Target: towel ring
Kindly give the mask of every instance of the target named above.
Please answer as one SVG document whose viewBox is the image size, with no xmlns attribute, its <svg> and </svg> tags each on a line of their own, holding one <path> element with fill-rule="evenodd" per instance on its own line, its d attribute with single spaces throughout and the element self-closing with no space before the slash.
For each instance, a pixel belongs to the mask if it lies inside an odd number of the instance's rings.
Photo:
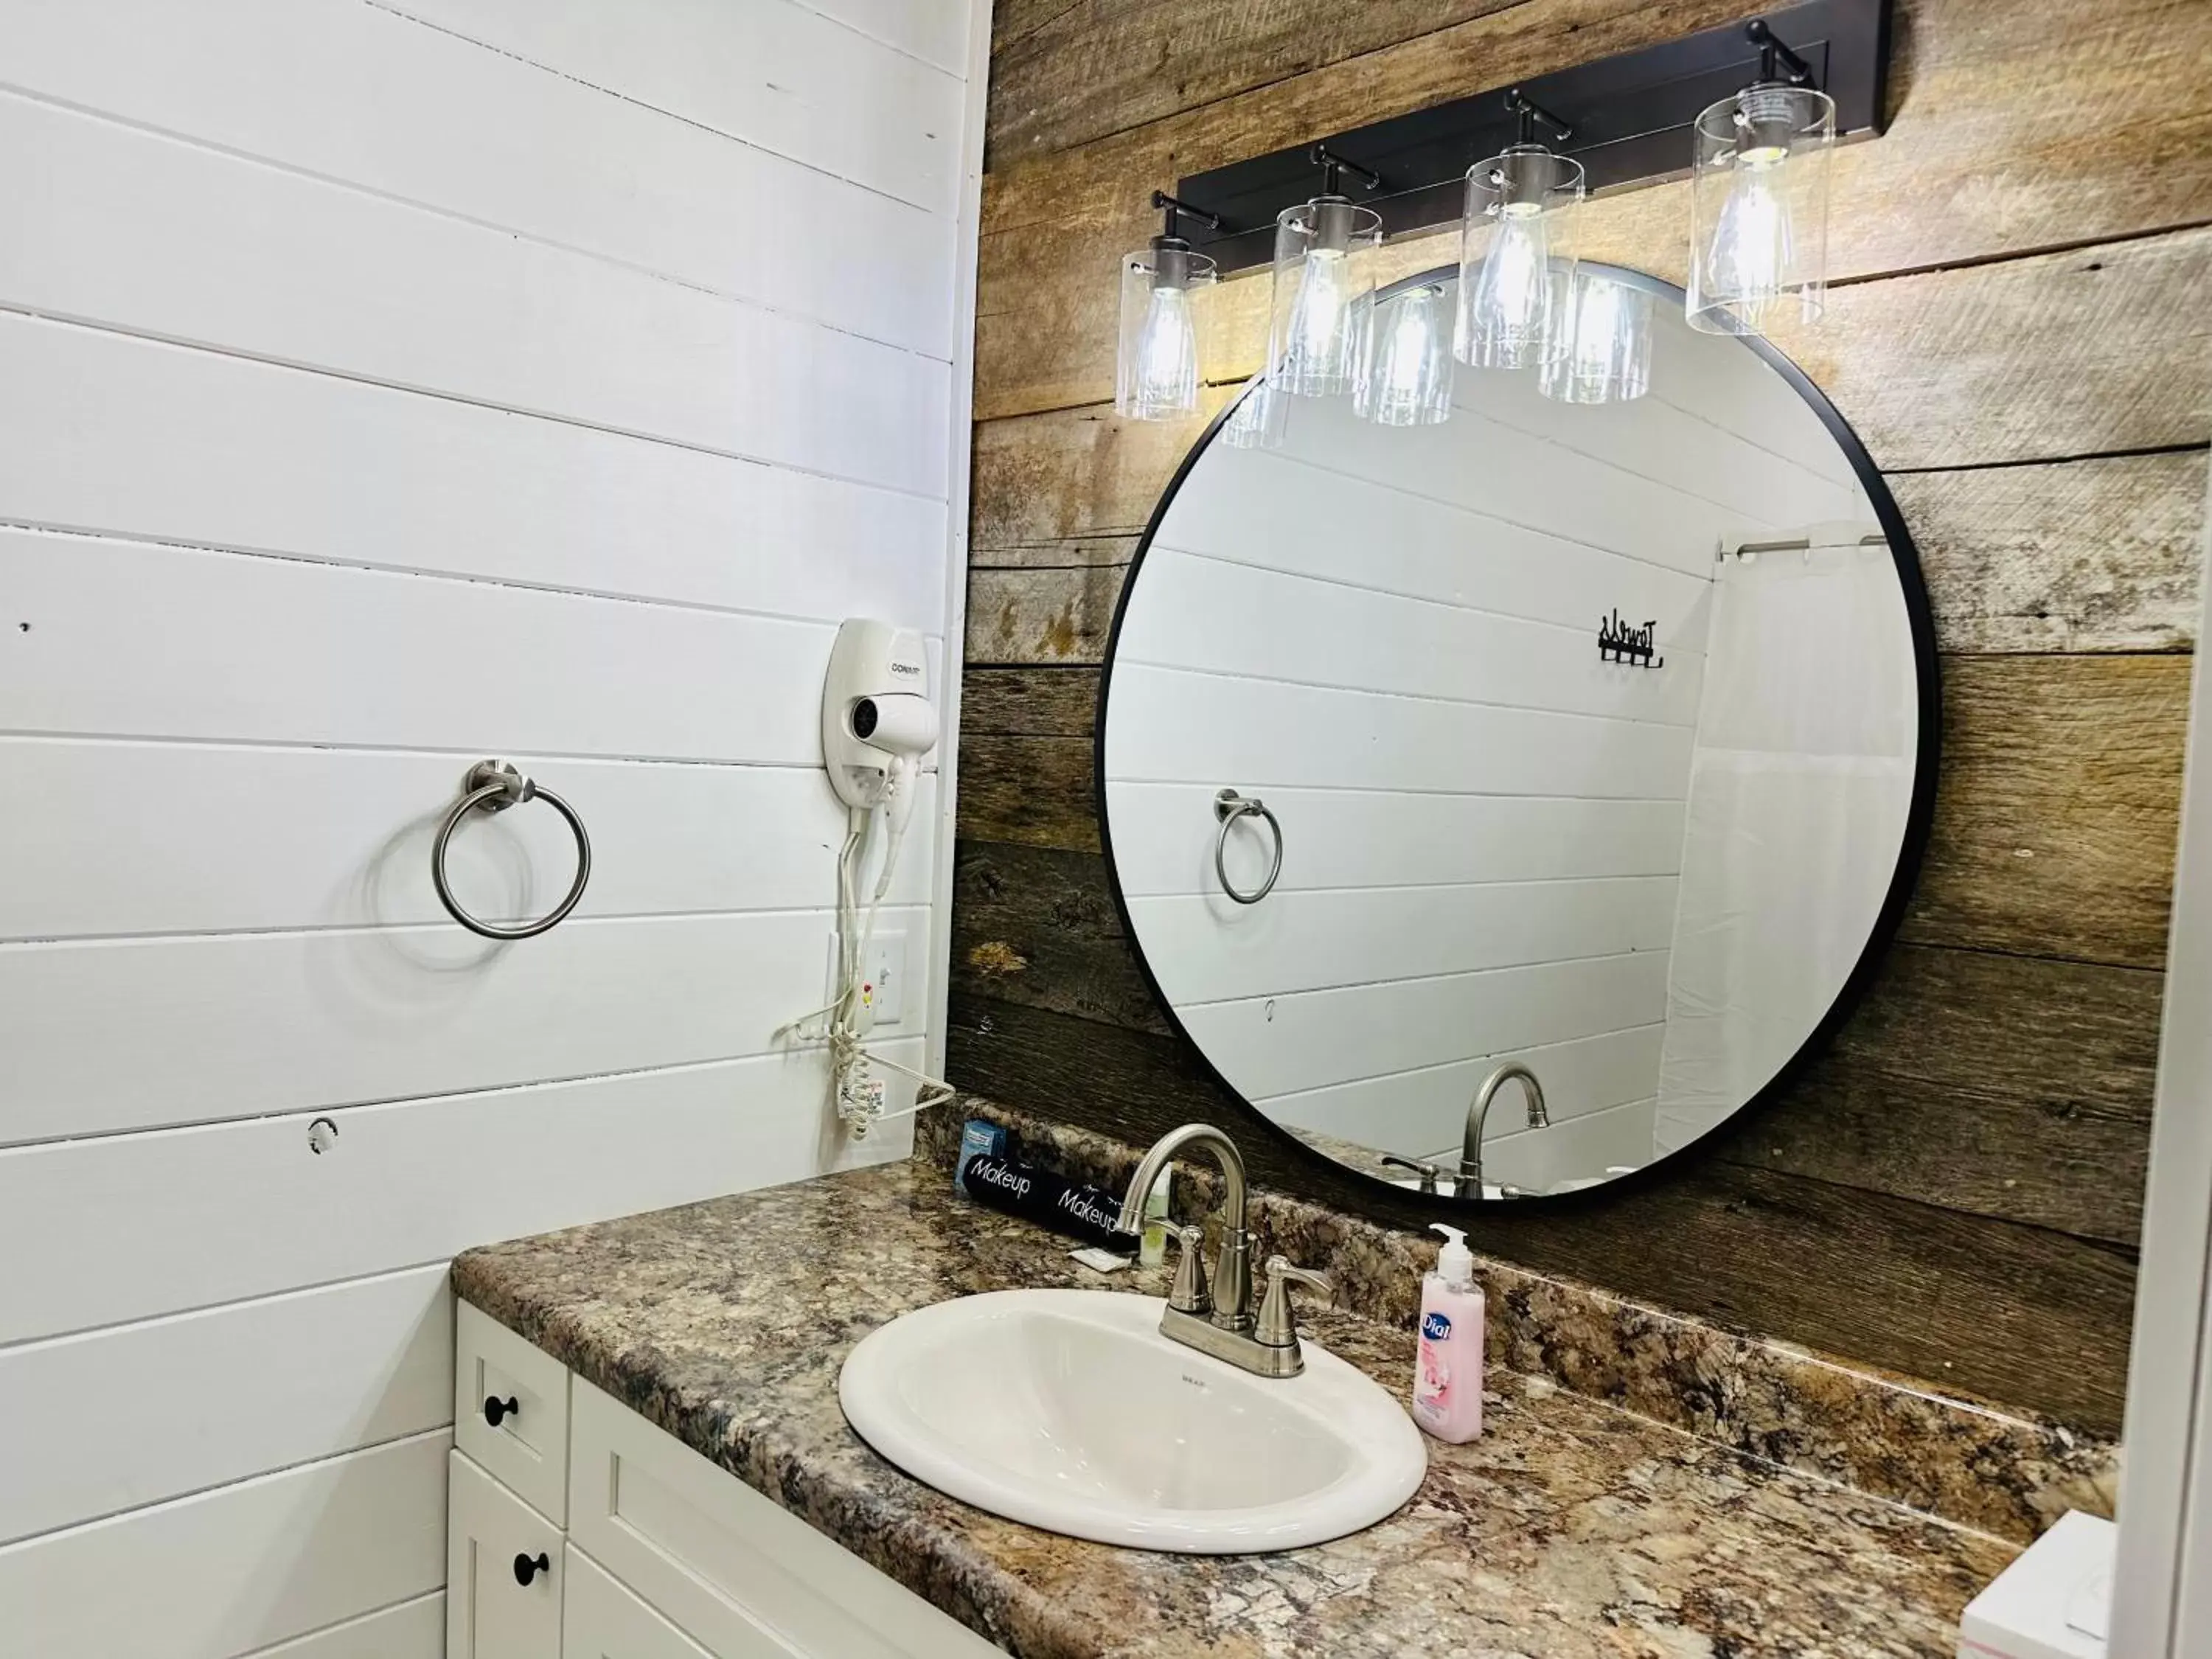
<svg viewBox="0 0 2212 1659">
<path fill-rule="evenodd" d="M 535 784 L 510 763 L 489 758 L 474 765 L 464 779 L 462 796 L 445 815 L 434 843 L 432 863 L 434 885 L 440 901 L 456 921 L 476 934 L 495 940 L 518 940 L 544 934 L 568 916 L 583 895 L 591 871 L 591 851 L 587 834 L 578 815 L 562 797 Z M 534 799 L 544 800 L 562 815 L 574 836 L 578 857 L 574 878 L 566 896 L 551 912 L 537 921 L 510 927 L 481 921 L 465 910 L 454 897 L 448 884 L 446 864 L 448 845 L 459 823 L 473 808 L 492 814 Z"/>
<path fill-rule="evenodd" d="M 1224 891 L 1236 902 L 1251 906 L 1268 896 L 1281 872 L 1285 848 L 1280 825 L 1274 814 L 1259 799 L 1243 797 L 1235 788 L 1224 788 L 1215 797 L 1215 811 L 1220 825 L 1213 854 L 1218 877 Z M 1255 892 L 1241 892 L 1231 884 L 1225 867 L 1225 847 L 1231 828 L 1241 817 L 1255 816 L 1263 818 L 1273 834 L 1274 854 L 1266 878 Z"/>
</svg>

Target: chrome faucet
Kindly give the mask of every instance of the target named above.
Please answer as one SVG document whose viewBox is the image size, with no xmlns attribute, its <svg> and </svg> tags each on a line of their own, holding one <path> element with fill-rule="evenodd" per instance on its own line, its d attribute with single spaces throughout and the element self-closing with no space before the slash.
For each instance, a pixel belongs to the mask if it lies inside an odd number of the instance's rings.
<svg viewBox="0 0 2212 1659">
<path fill-rule="evenodd" d="M 1246 1173 L 1241 1153 L 1224 1132 L 1209 1124 L 1193 1123 L 1170 1132 L 1145 1154 L 1128 1185 L 1114 1231 L 1131 1241 L 1140 1237 L 1146 1201 L 1170 1162 L 1188 1148 L 1201 1147 L 1213 1154 L 1224 1175 L 1223 1236 L 1210 1285 L 1200 1260 L 1203 1234 L 1198 1227 L 1170 1227 L 1168 1236 L 1180 1247 L 1175 1283 L 1159 1328 L 1163 1335 L 1265 1377 L 1284 1378 L 1298 1375 L 1304 1366 L 1289 1301 L 1289 1285 L 1297 1282 L 1333 1295 L 1328 1281 L 1276 1255 L 1267 1262 L 1267 1293 L 1256 1319 L 1253 1310 Z"/>
<path fill-rule="evenodd" d="M 1527 1126 L 1531 1128 L 1549 1127 L 1549 1119 L 1541 1085 L 1533 1071 L 1519 1062 L 1507 1062 L 1496 1068 L 1484 1081 L 1471 1104 L 1463 1131 L 1463 1141 L 1459 1169 L 1459 1193 L 1479 1200 L 1483 1194 L 1482 1145 L 1488 1112 L 1498 1091 L 1510 1079 L 1521 1081 L 1527 1106 Z"/>
</svg>

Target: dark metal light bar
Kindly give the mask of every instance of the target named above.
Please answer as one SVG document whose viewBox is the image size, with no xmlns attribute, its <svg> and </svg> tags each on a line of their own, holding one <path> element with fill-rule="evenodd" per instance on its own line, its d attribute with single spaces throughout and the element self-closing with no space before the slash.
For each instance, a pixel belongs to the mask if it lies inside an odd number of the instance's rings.
<svg viewBox="0 0 2212 1659">
<path fill-rule="evenodd" d="M 1689 167 L 1691 125 L 1703 108 L 1756 81 L 1778 56 L 1804 67 L 1812 82 L 1835 99 L 1838 138 L 1873 136 L 1882 127 L 1892 0 L 1800 0 L 1678 40 L 1542 76 L 1181 179 L 1178 198 L 1220 219 L 1219 228 L 1189 237 L 1225 274 L 1271 262 L 1277 213 L 1321 193 L 1316 153 L 1329 155 L 1353 183 L 1352 199 L 1380 213 L 1388 235 L 1433 228 L 1457 220 L 1463 210 L 1463 174 L 1474 162 L 1513 143 L 1528 120 L 1523 105 L 1571 126 L 1571 137 L 1552 146 L 1583 164 L 1592 193 L 1683 175 Z M 1769 26 L 1765 40 L 1744 26 L 1753 16 Z"/>
</svg>

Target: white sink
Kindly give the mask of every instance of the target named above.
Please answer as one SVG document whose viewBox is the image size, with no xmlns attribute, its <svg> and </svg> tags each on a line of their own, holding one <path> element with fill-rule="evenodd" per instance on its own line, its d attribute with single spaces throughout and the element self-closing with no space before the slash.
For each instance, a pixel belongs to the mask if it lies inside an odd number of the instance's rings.
<svg viewBox="0 0 2212 1659">
<path fill-rule="evenodd" d="M 1259 1553 L 1315 1544 L 1360 1530 L 1392 1513 L 1415 1492 L 1427 1468 L 1422 1437 L 1399 1402 L 1353 1367 L 1307 1341 L 1302 1376 L 1264 1380 L 1159 1335 L 1163 1300 L 1111 1291 L 1023 1290 L 979 1294 L 912 1311 L 861 1340 L 843 1364 L 840 1402 L 853 1428 L 886 1460 L 938 1490 L 1000 1516 L 1067 1535 L 1145 1549 L 1208 1554 Z"/>
</svg>

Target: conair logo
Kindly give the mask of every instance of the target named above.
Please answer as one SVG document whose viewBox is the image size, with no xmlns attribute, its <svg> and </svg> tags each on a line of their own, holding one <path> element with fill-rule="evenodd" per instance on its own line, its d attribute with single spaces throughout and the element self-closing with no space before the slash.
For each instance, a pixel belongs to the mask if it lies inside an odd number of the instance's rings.
<svg viewBox="0 0 2212 1659">
<path fill-rule="evenodd" d="M 1440 1312 L 1430 1312 L 1422 1317 L 1421 1335 L 1425 1340 L 1437 1341 L 1448 1339 L 1451 1330 L 1451 1322 L 1449 1316 Z"/>
<path fill-rule="evenodd" d="M 920 677 L 922 672 L 921 665 L 893 659 L 889 664 L 890 672 L 894 675 L 912 678 Z"/>
</svg>

